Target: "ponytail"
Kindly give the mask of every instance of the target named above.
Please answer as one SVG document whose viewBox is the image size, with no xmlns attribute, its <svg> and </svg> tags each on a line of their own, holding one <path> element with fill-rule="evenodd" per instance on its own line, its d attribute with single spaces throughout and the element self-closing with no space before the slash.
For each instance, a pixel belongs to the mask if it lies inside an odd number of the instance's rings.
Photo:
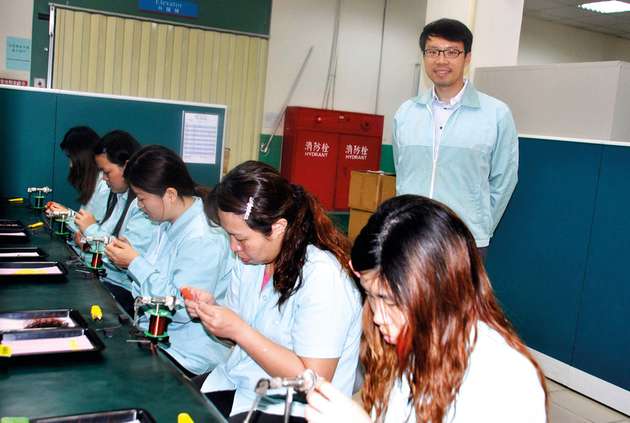
<svg viewBox="0 0 630 423">
<path fill-rule="evenodd" d="M 352 275 L 349 265 L 350 242 L 334 225 L 323 209 L 318 200 L 300 186 L 290 183 L 272 167 L 261 162 L 249 161 L 241 164 L 228 173 L 209 195 L 206 211 L 211 220 L 218 224 L 218 210 L 241 215 L 247 214 L 246 224 L 251 228 L 267 236 L 271 234 L 272 225 L 280 219 L 287 219 L 287 225 L 280 252 L 274 263 L 273 286 L 280 295 L 278 302 L 279 307 L 302 287 L 302 270 L 306 260 L 307 246 L 311 244 L 321 249 L 332 253 L 345 271 Z"/>
</svg>

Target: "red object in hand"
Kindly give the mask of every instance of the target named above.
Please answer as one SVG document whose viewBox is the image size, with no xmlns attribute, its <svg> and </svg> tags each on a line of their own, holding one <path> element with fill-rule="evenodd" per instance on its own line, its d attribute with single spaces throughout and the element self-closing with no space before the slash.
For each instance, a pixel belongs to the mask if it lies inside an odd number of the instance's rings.
<svg viewBox="0 0 630 423">
<path fill-rule="evenodd" d="M 53 204 L 53 203 L 54 202 L 50 201 L 48 203 L 47 201 L 46 208 L 50 208 Z"/>
<path fill-rule="evenodd" d="M 191 292 L 190 288 L 185 287 L 180 289 L 181 294 L 185 300 L 193 300 L 194 298 L 192 291 Z"/>
</svg>

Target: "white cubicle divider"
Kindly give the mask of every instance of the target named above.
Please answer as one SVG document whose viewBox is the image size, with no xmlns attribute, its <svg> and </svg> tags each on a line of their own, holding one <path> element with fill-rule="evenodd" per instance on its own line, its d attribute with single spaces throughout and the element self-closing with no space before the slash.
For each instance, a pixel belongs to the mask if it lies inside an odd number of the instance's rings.
<svg viewBox="0 0 630 423">
<path fill-rule="evenodd" d="M 535 134 L 543 136 L 581 138 L 600 140 L 630 140 L 630 63 L 618 61 L 604 62 L 576 63 L 479 68 L 475 70 L 475 85 L 481 91 L 500 99 L 508 104 L 514 116 L 519 133 Z"/>
</svg>

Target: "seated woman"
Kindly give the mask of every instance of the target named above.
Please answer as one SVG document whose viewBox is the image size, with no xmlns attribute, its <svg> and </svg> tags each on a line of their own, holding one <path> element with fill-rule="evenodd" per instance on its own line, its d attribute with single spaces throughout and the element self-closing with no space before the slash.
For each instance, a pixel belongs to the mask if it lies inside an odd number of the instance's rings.
<svg viewBox="0 0 630 423">
<path fill-rule="evenodd" d="M 146 146 L 129 160 L 125 169 L 125 176 L 137 197 L 139 206 L 154 222 L 161 222 L 145 253 L 141 253 L 126 242 L 115 241 L 107 247 L 106 252 L 113 262 L 122 267 L 128 267 L 128 273 L 133 280 L 133 296 L 175 296 L 182 301 L 180 290 L 184 285 L 191 286 L 210 292 L 217 298 L 222 299 L 227 289 L 234 261 L 225 232 L 221 228 L 209 226 L 204 210 L 202 199 L 197 196 L 197 188 L 181 158 L 169 149 L 159 146 Z M 168 328 L 170 346 L 163 349 L 191 375 L 208 372 L 227 357 L 229 350 L 214 337 L 206 333 L 201 323 L 192 319 L 183 307 L 174 314 Z"/>
<path fill-rule="evenodd" d="M 103 174 L 103 178 L 111 190 L 107 203 L 105 215 L 99 224 L 94 215 L 86 210 L 80 210 L 74 220 L 80 231 L 74 239 L 78 242 L 81 236 L 107 236 L 120 237 L 132 245 L 138 251 L 145 252 L 158 225 L 150 221 L 144 212 L 138 207 L 138 203 L 123 174 L 128 161 L 134 153 L 140 149 L 140 144 L 127 132 L 116 130 L 105 135 L 94 148 L 95 160 L 99 168 Z M 131 294 L 131 281 L 125 269 L 113 264 L 110 260 L 104 259 L 104 265 L 106 274 L 102 279 L 104 284 L 110 291 L 114 297 L 129 314 L 133 314 L 133 298 Z"/>
<path fill-rule="evenodd" d="M 230 236 L 230 246 L 239 258 L 224 302 L 196 289 L 191 290 L 192 299 L 185 302 L 191 315 L 198 316 L 208 331 L 216 336 L 234 341 L 235 346 L 229 358 L 215 369 L 203 383 L 202 390 L 230 421 L 242 421 L 255 399 L 255 386 L 261 378 L 297 376 L 309 367 L 330 380 L 343 392 L 350 394 L 353 386 L 360 342 L 360 320 L 361 298 L 355 283 L 350 277 L 348 241 L 333 225 L 316 200 L 300 186 L 291 184 L 273 168 L 260 162 L 249 161 L 238 166 L 228 173 L 212 192 L 209 203 L 211 219 L 222 226 Z M 285 400 L 276 401 L 268 398 L 257 406 L 260 411 L 254 421 L 282 421 Z M 303 404 L 292 403 L 292 421 L 303 421 Z"/>
<path fill-rule="evenodd" d="M 110 191 L 95 162 L 93 151 L 99 140 L 99 136 L 90 127 L 78 126 L 67 131 L 60 145 L 61 149 L 70 161 L 69 166 L 68 181 L 79 193 L 78 200 L 82 209 L 93 214 L 97 222 L 101 220 L 105 214 L 107 201 Z M 48 202 L 47 211 L 67 211 L 67 207 L 55 202 Z M 72 220 L 67 226 L 74 232 L 78 229 Z"/>
<path fill-rule="evenodd" d="M 363 316 L 364 336 L 361 351 L 361 361 L 365 368 L 365 382 L 362 393 L 364 409 L 326 382 L 320 382 L 315 390 L 309 394 L 306 415 L 309 422 L 463 422 L 513 422 L 542 423 L 547 421 L 545 381 L 540 368 L 510 325 L 498 304 L 471 234 L 462 221 L 448 207 L 427 198 L 405 195 L 384 202 L 357 237 L 352 252 L 352 264 L 368 296 Z"/>
</svg>

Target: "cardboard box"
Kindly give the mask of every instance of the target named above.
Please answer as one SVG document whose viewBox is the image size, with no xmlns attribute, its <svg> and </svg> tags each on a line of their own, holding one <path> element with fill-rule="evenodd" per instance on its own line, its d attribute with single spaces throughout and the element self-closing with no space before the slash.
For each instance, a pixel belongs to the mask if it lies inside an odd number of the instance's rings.
<svg viewBox="0 0 630 423">
<path fill-rule="evenodd" d="M 356 238 L 361 230 L 367 223 L 370 217 L 374 213 L 366 211 L 354 209 L 350 209 L 349 217 L 348 232 L 348 237 L 352 243 Z"/>
<path fill-rule="evenodd" d="M 349 208 L 352 209 L 374 212 L 382 202 L 396 195 L 396 180 L 395 176 L 377 172 L 366 172 L 352 171 L 350 180 L 349 197 Z"/>
</svg>

